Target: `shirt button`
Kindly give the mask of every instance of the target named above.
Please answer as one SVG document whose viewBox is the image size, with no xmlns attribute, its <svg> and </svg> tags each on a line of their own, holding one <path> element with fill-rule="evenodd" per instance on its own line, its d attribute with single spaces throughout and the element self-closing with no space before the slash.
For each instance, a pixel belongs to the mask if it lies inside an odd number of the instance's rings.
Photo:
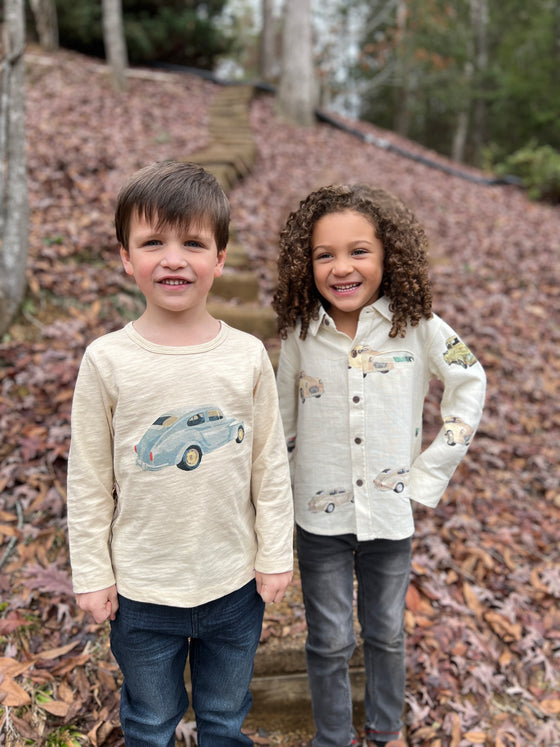
<svg viewBox="0 0 560 747">
<path fill-rule="evenodd" d="M 360 397 L 358 396 L 354 396 L 352 401 L 355 403 L 358 403 L 360 401 Z"/>
<path fill-rule="evenodd" d="M 325 318 L 324 321 L 325 326 L 329 326 L 330 324 L 329 320 Z"/>
<path fill-rule="evenodd" d="M 362 479 L 358 479 L 356 482 L 357 486 L 360 487 L 363 485 L 363 481 Z"/>
<path fill-rule="evenodd" d="M 356 444 L 361 444 L 362 440 L 360 437 L 356 437 L 354 440 Z"/>
</svg>

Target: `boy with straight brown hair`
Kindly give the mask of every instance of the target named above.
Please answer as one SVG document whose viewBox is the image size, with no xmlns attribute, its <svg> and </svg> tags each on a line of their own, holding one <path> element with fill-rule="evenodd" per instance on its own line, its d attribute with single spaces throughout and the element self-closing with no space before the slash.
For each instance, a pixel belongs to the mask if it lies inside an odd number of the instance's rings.
<svg viewBox="0 0 560 747">
<path fill-rule="evenodd" d="M 133 276 L 147 303 L 144 313 L 134 322 L 89 344 L 81 364 L 74 395 L 68 481 L 68 523 L 74 588 L 79 606 L 100 622 L 111 620 L 111 647 L 123 674 L 121 721 L 127 746 L 173 747 L 175 729 L 188 706 L 183 670 L 189 657 L 199 747 L 252 744 L 240 729 L 251 704 L 250 684 L 265 602 L 279 602 L 291 578 L 293 514 L 288 465 L 272 367 L 261 341 L 212 317 L 206 306 L 213 279 L 223 273 L 229 229 L 229 203 L 217 180 L 202 168 L 189 162 L 154 163 L 132 175 L 118 196 L 115 220 L 124 272 Z"/>
</svg>

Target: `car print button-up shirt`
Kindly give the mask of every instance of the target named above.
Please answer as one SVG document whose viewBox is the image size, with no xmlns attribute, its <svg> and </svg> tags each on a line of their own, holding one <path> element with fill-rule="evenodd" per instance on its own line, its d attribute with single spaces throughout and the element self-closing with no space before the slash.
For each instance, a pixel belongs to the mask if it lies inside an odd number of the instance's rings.
<svg viewBox="0 0 560 747">
<path fill-rule="evenodd" d="M 378 538 L 399 539 L 410 536 L 414 529 L 411 500 L 435 507 L 471 441 L 482 414 L 486 379 L 482 366 L 450 326 L 436 315 L 414 327 L 408 325 L 405 338 L 390 338 L 391 316 L 388 300 L 384 297 L 362 310 L 354 340 L 337 330 L 334 322 L 324 310 L 311 324 L 305 341 L 299 338 L 299 326 L 283 341 L 277 379 L 281 411 L 291 463 L 296 521 L 305 530 L 324 535 L 354 533 L 360 541 Z M 445 384 L 441 404 L 442 425 L 433 442 L 422 452 L 422 411 L 429 384 L 434 377 Z"/>
</svg>

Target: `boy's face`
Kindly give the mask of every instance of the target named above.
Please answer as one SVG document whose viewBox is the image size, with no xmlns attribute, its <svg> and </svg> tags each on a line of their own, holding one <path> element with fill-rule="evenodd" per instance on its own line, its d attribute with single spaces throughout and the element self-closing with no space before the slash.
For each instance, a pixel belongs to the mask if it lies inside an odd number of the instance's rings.
<svg viewBox="0 0 560 747">
<path fill-rule="evenodd" d="M 140 290 L 146 298 L 147 309 L 154 307 L 171 312 L 197 311 L 205 308 L 207 297 L 214 279 L 222 274 L 226 254 L 225 250 L 218 255 L 214 235 L 209 225 L 203 221 L 185 231 L 177 227 L 169 226 L 156 230 L 157 215 L 153 222 L 148 222 L 143 215 L 133 214 L 130 226 L 128 250 L 121 246 L 121 259 L 126 273 L 133 276 Z"/>
</svg>

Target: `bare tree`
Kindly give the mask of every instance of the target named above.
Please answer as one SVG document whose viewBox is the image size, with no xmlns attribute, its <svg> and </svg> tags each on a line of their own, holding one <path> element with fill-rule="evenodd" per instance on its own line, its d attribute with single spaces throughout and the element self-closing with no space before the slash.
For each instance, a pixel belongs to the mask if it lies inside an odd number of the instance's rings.
<svg viewBox="0 0 560 747">
<path fill-rule="evenodd" d="M 486 139 L 487 119 L 487 103 L 480 89 L 481 81 L 485 78 L 488 68 L 488 41 L 489 7 L 488 0 L 471 0 L 470 4 L 471 18 L 474 39 L 475 55 L 474 61 L 478 84 L 478 91 L 475 96 L 473 112 L 473 145 L 474 151 L 472 160 L 476 163 L 480 162 L 482 149 Z"/>
<path fill-rule="evenodd" d="M 456 126 L 453 134 L 451 150 L 451 158 L 459 163 L 465 161 L 465 153 L 469 129 L 470 111 L 470 95 L 465 94 L 462 104 L 458 110 Z M 471 60 L 469 58 L 464 65 L 463 70 L 463 76 L 465 89 L 469 91 L 471 90 L 474 68 Z"/>
<path fill-rule="evenodd" d="M 25 141 L 24 78 L 25 18 L 24 0 L 4 0 L 4 14 L 2 76 L 2 85 L 0 105 L 0 155 L 2 168 L 0 186 L 0 333 L 4 333 L 17 313 L 25 292 L 28 243 L 28 204 Z"/>
<path fill-rule="evenodd" d="M 261 9 L 262 23 L 260 39 L 260 75 L 264 81 L 271 82 L 275 79 L 278 67 L 278 63 L 276 27 L 273 4 L 273 0 L 261 0 Z"/>
<path fill-rule="evenodd" d="M 317 95 L 317 90 L 314 73 L 311 14 L 311 0 L 286 0 L 284 15 L 284 24 L 282 42 L 282 69 L 278 97 L 280 110 L 284 116 L 300 125 L 307 126 L 313 124 Z"/>
<path fill-rule="evenodd" d="M 103 22 L 103 33 L 106 57 L 112 71 L 113 81 L 118 90 L 123 91 L 126 89 L 126 72 L 128 65 L 128 60 L 122 13 L 122 5 L 121 0 L 103 0 L 102 4 Z"/>
<path fill-rule="evenodd" d="M 30 0 L 30 4 L 33 14 L 40 46 L 47 50 L 52 51 L 58 49 L 59 43 L 57 14 L 55 0 Z"/>
<path fill-rule="evenodd" d="M 395 64 L 395 77 L 400 86 L 396 89 L 395 112 L 395 129 L 399 134 L 406 136 L 409 126 L 410 113 L 409 102 L 413 77 L 408 49 L 407 32 L 407 21 L 408 15 L 407 0 L 398 0 L 396 4 Z"/>
<path fill-rule="evenodd" d="M 489 10 L 487 0 L 469 0 L 469 20 L 466 33 L 466 60 L 463 66 L 462 86 L 464 90 L 461 104 L 458 108 L 457 121 L 453 136 L 451 154 L 453 159 L 460 162 L 465 160 L 467 143 L 469 139 L 469 127 L 473 127 L 470 138 L 472 145 L 472 153 L 469 160 L 474 163 L 479 163 L 486 135 L 487 113 L 487 105 L 480 87 L 486 75 L 488 66 L 488 39 Z"/>
</svg>

